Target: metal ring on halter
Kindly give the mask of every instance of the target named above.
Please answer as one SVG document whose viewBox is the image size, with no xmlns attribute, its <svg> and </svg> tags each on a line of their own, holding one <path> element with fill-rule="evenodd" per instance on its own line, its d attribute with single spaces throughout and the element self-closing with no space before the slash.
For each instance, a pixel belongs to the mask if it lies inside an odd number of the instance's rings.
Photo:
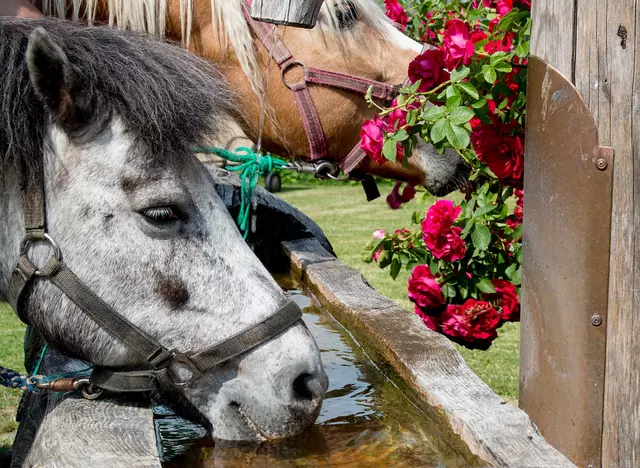
<svg viewBox="0 0 640 468">
<path fill-rule="evenodd" d="M 203 375 L 200 371 L 190 359 L 187 355 L 177 351 L 173 351 L 173 358 L 167 368 L 167 375 L 172 384 L 176 387 L 181 388 L 188 386 L 196 379 Z M 189 372 L 189 376 L 185 379 L 181 379 L 178 372 L 178 369 L 186 370 Z"/>
<path fill-rule="evenodd" d="M 28 258 L 27 252 L 28 248 L 31 243 L 40 242 L 44 241 L 52 251 L 52 258 L 59 262 L 61 261 L 62 257 L 61 250 L 57 243 L 47 233 L 41 234 L 27 233 L 21 241 L 20 250 L 20 255 Z M 29 260 L 34 267 L 36 276 L 42 276 L 41 269 L 35 267 L 35 264 Z"/>
<path fill-rule="evenodd" d="M 296 60 L 292 62 L 291 62 L 281 69 L 281 78 L 283 83 L 288 89 L 292 90 L 293 85 L 288 82 L 287 81 L 285 77 L 286 72 L 288 71 L 295 66 L 301 66 L 303 69 L 306 68 L 305 64 L 300 61 Z M 304 78 L 303 81 L 301 82 L 304 82 Z"/>
</svg>

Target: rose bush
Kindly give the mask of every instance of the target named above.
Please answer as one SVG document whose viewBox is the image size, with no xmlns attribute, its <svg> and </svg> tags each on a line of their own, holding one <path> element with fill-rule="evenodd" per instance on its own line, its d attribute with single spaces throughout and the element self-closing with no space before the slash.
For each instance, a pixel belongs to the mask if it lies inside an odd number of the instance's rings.
<svg viewBox="0 0 640 468">
<path fill-rule="evenodd" d="M 436 201 L 432 206 L 412 214 L 412 229 L 399 229 L 390 234 L 378 231 L 364 253 L 364 261 L 375 261 L 395 279 L 403 268 L 410 272 L 408 294 L 417 314 L 428 327 L 469 348 L 487 349 L 498 335 L 496 330 L 505 322 L 520 320 L 520 308 L 518 296 L 521 279 L 521 247 L 522 227 L 526 68 L 530 34 L 530 0 L 385 0 L 387 14 L 407 34 L 432 46 L 413 60 L 407 71 L 410 83 L 389 107 L 381 107 L 368 95 L 368 102 L 379 109 L 379 115 L 363 125 L 361 148 L 376 162 L 395 161 L 405 163 L 420 137 L 442 152 L 453 148 L 472 166 L 471 176 L 459 195 Z M 387 199 L 389 206 L 396 209 L 413 198 L 420 189 L 398 183 Z"/>
</svg>

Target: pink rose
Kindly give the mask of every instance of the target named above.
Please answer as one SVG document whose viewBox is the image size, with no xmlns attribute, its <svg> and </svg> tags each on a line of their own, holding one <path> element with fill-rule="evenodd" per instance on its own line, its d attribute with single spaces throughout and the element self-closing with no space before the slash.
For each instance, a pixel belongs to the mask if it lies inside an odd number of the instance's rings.
<svg viewBox="0 0 640 468">
<path fill-rule="evenodd" d="M 450 228 L 461 212 L 461 207 L 455 206 L 451 200 L 439 200 L 428 209 L 425 220 L 421 223 L 423 233 L 434 235 L 446 233 Z"/>
<path fill-rule="evenodd" d="M 396 0 L 385 0 L 386 11 L 386 15 L 393 21 L 402 27 L 403 32 L 405 30 L 408 23 L 408 17 L 404 9 L 400 3 Z"/>
<path fill-rule="evenodd" d="M 367 155 L 380 165 L 387 161 L 382 155 L 382 150 L 384 142 L 384 134 L 383 130 L 386 126 L 380 117 L 376 115 L 372 120 L 368 120 L 363 123 L 361 132 L 360 133 L 361 143 L 360 145 Z"/>
<path fill-rule="evenodd" d="M 502 16 L 508 13 L 513 7 L 513 0 L 483 0 L 483 4 L 488 8 L 495 8 L 498 13 Z"/>
<path fill-rule="evenodd" d="M 514 215 L 510 215 L 512 216 L 508 216 L 505 222 L 506 222 L 507 226 L 514 230 L 521 224 L 521 220 L 520 220 Z"/>
<path fill-rule="evenodd" d="M 380 249 L 376 251 L 373 255 L 373 260 L 377 263 L 381 254 L 383 250 L 382 246 Z"/>
<path fill-rule="evenodd" d="M 497 328 L 500 323 L 500 316 L 490 303 L 473 299 L 468 299 L 463 305 L 449 305 L 441 317 L 442 332 L 459 343 L 467 345 L 471 344 L 474 348 L 483 349 L 487 349 L 491 343 L 497 336 Z"/>
<path fill-rule="evenodd" d="M 439 49 L 428 50 L 418 56 L 409 64 L 408 71 L 408 75 L 412 84 L 420 80 L 420 85 L 417 91 L 424 92 L 429 91 L 449 79 L 449 73 L 444 70 L 445 64 L 445 55 L 443 51 Z"/>
<path fill-rule="evenodd" d="M 444 299 L 441 288 L 427 265 L 418 265 L 413 270 L 408 282 L 408 293 L 409 299 L 427 315 L 435 315 L 439 313 L 444 304 Z"/>
<path fill-rule="evenodd" d="M 416 305 L 414 307 L 414 311 L 421 319 L 426 326 L 430 329 L 434 331 L 439 331 L 439 322 L 437 318 L 426 314 Z"/>
<path fill-rule="evenodd" d="M 381 229 L 377 229 L 379 230 L 375 230 L 372 235 L 374 239 L 384 239 L 385 237 L 385 231 Z"/>
<path fill-rule="evenodd" d="M 467 23 L 459 19 L 454 19 L 447 22 L 445 27 L 443 43 L 445 67 L 449 70 L 455 70 L 460 64 L 468 65 L 475 51 L 474 43 L 471 39 L 471 29 Z"/>
<path fill-rule="evenodd" d="M 452 262 L 460 260 L 466 255 L 466 243 L 461 239 L 460 234 L 463 228 L 457 227 L 452 227 L 447 233 L 435 235 L 425 235 L 424 238 L 426 245 L 435 258 L 444 260 L 448 262 Z"/>
<path fill-rule="evenodd" d="M 415 196 L 416 192 L 414 186 L 410 184 L 407 185 L 401 193 L 400 188 L 404 182 L 398 181 L 394 186 L 391 193 L 387 196 L 386 200 L 388 205 L 391 209 L 397 209 L 401 208 L 402 204 L 407 203 L 412 200 Z"/>
</svg>

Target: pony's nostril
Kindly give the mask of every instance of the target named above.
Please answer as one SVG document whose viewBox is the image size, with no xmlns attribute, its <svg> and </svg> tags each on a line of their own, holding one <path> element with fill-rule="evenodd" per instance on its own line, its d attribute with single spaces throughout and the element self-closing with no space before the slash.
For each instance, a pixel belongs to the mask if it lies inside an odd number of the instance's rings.
<svg viewBox="0 0 640 468">
<path fill-rule="evenodd" d="M 309 373 L 303 373 L 296 378 L 293 383 L 293 392 L 294 398 L 301 400 L 312 400 L 322 397 L 323 391 L 322 385 L 319 378 Z"/>
</svg>

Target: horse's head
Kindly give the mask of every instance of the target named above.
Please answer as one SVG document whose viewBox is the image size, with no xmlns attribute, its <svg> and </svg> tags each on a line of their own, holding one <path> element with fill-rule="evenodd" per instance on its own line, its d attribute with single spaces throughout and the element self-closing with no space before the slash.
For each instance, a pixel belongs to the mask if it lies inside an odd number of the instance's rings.
<svg viewBox="0 0 640 468">
<path fill-rule="evenodd" d="M 246 132 L 254 141 L 258 139 L 263 81 L 268 67 L 269 76 L 266 94 L 268 105 L 262 145 L 269 151 L 285 156 L 308 157 L 310 153 L 307 135 L 294 94 L 284 83 L 301 83 L 303 76 L 303 67 L 295 63 L 283 73 L 276 61 L 271 59 L 264 44 L 271 45 L 277 36 L 269 27 L 261 40 L 246 20 L 246 0 L 195 0 L 189 47 L 199 54 L 225 65 L 222 69 L 234 89 L 240 94 Z M 422 45 L 405 36 L 385 15 L 375 0 L 325 0 L 315 28 L 309 30 L 293 27 L 279 26 L 277 34 L 295 60 L 306 66 L 354 76 L 390 85 L 400 85 L 406 81 L 408 65 L 422 50 Z M 362 123 L 377 111 L 366 104 L 363 93 L 343 90 L 321 84 L 310 84 L 310 94 L 326 139 L 326 152 L 331 159 L 341 161 L 358 142 Z M 455 189 L 468 173 L 468 167 L 453 150 L 440 156 L 430 145 L 422 143 L 416 149 L 408 168 L 390 161 L 381 166 L 367 160 L 360 168 L 366 172 L 421 184 L 434 193 L 441 195 Z M 169 16 L 176 35 L 179 28 L 180 13 L 175 6 Z"/>
<path fill-rule="evenodd" d="M 0 243 L 3 249 L 0 261 L 0 296 L 8 297 L 8 283 L 25 229 L 23 184 L 26 176 L 43 167 L 45 182 L 47 231 L 61 248 L 63 261 L 85 285 L 122 316 L 168 349 L 199 352 L 262 321 L 285 303 L 285 295 L 242 238 L 216 191 L 208 171 L 193 156 L 189 149 L 226 124 L 220 118 L 230 107 L 228 88 L 211 66 L 178 48 L 110 28 L 80 28 L 67 23 L 0 21 L 0 85 L 4 98 L 0 105 Z M 318 413 L 328 383 L 316 344 L 306 327 L 299 321 L 273 339 L 216 368 L 209 369 L 188 388 L 166 393 L 169 403 L 196 410 L 210 422 L 214 437 L 231 440 L 259 440 L 291 436 L 312 424 Z M 49 280 L 35 280 L 22 311 L 52 346 L 101 366 L 123 369 L 138 369 L 141 357 L 100 328 Z M 35 245 L 29 256 L 41 265 L 51 253 L 44 245 Z"/>
</svg>

